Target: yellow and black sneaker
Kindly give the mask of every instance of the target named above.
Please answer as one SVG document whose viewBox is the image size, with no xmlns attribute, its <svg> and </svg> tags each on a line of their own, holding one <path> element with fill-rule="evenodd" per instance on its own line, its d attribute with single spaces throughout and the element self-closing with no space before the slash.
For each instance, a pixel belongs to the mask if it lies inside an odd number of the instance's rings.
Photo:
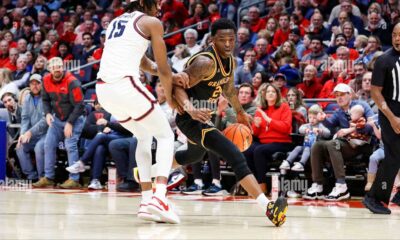
<svg viewBox="0 0 400 240">
<path fill-rule="evenodd" d="M 266 215 L 270 220 L 276 227 L 283 225 L 286 220 L 286 214 L 288 207 L 287 199 L 281 196 L 275 202 L 273 201 L 269 202 L 267 206 Z"/>
</svg>

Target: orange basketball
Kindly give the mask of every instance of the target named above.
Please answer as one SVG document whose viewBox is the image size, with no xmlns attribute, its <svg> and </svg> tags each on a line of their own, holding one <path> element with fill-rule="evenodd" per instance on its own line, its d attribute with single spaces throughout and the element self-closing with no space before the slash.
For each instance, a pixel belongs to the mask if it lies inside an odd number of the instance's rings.
<svg viewBox="0 0 400 240">
<path fill-rule="evenodd" d="M 248 149 L 253 141 L 251 131 L 248 127 L 244 125 L 239 123 L 235 123 L 227 127 L 223 132 L 224 135 L 237 146 L 240 151 L 242 152 Z"/>
</svg>

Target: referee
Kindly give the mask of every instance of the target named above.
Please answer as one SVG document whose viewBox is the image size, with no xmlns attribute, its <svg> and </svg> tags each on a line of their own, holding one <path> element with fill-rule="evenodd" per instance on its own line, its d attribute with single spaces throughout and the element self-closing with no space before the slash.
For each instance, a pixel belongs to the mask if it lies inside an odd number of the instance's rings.
<svg viewBox="0 0 400 240">
<path fill-rule="evenodd" d="M 400 23 L 396 23 L 392 33 L 392 43 L 393 47 L 388 50 L 381 56 L 377 60 L 374 66 L 372 77 L 371 95 L 376 104 L 379 108 L 379 120 L 381 124 L 382 132 L 382 138 L 384 146 L 385 159 L 381 162 L 377 174 L 376 179 L 371 188 L 364 198 L 363 203 L 371 212 L 379 214 L 390 214 L 391 212 L 384 204 L 389 204 L 392 189 L 396 175 L 400 167 Z M 400 206 L 400 192 L 398 192 L 392 201 Z"/>
</svg>

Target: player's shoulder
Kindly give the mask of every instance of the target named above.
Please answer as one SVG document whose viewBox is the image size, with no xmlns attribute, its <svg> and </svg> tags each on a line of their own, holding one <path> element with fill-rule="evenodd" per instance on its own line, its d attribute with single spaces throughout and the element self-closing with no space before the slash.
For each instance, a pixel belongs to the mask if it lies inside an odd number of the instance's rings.
<svg viewBox="0 0 400 240">
<path fill-rule="evenodd" d="M 157 18 L 153 16 L 150 16 L 146 14 L 142 13 L 140 16 L 140 18 L 138 22 L 142 24 L 153 26 L 158 25 L 156 26 L 162 25 L 161 21 Z"/>
<path fill-rule="evenodd" d="M 206 69 L 212 69 L 216 67 L 216 60 L 215 56 L 211 53 L 206 51 L 202 51 L 192 56 L 187 62 L 186 66 L 188 66 L 194 64 L 203 66 Z"/>
</svg>

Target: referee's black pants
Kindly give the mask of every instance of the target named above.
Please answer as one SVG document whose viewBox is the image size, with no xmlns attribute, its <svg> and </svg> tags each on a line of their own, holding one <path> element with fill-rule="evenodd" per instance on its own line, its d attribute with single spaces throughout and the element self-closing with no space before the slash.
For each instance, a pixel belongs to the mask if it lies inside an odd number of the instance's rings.
<svg viewBox="0 0 400 240">
<path fill-rule="evenodd" d="M 384 144 L 384 151 L 385 157 L 380 164 L 377 173 L 376 178 L 374 182 L 368 195 L 374 198 L 379 201 L 389 204 L 391 192 L 393 187 L 396 175 L 400 167 L 400 134 L 396 134 L 392 128 L 388 119 L 380 111 L 379 117 L 382 133 L 382 140 Z M 387 101 L 387 103 L 392 112 L 398 117 L 400 116 L 400 103 L 396 102 L 391 102 Z"/>
</svg>

